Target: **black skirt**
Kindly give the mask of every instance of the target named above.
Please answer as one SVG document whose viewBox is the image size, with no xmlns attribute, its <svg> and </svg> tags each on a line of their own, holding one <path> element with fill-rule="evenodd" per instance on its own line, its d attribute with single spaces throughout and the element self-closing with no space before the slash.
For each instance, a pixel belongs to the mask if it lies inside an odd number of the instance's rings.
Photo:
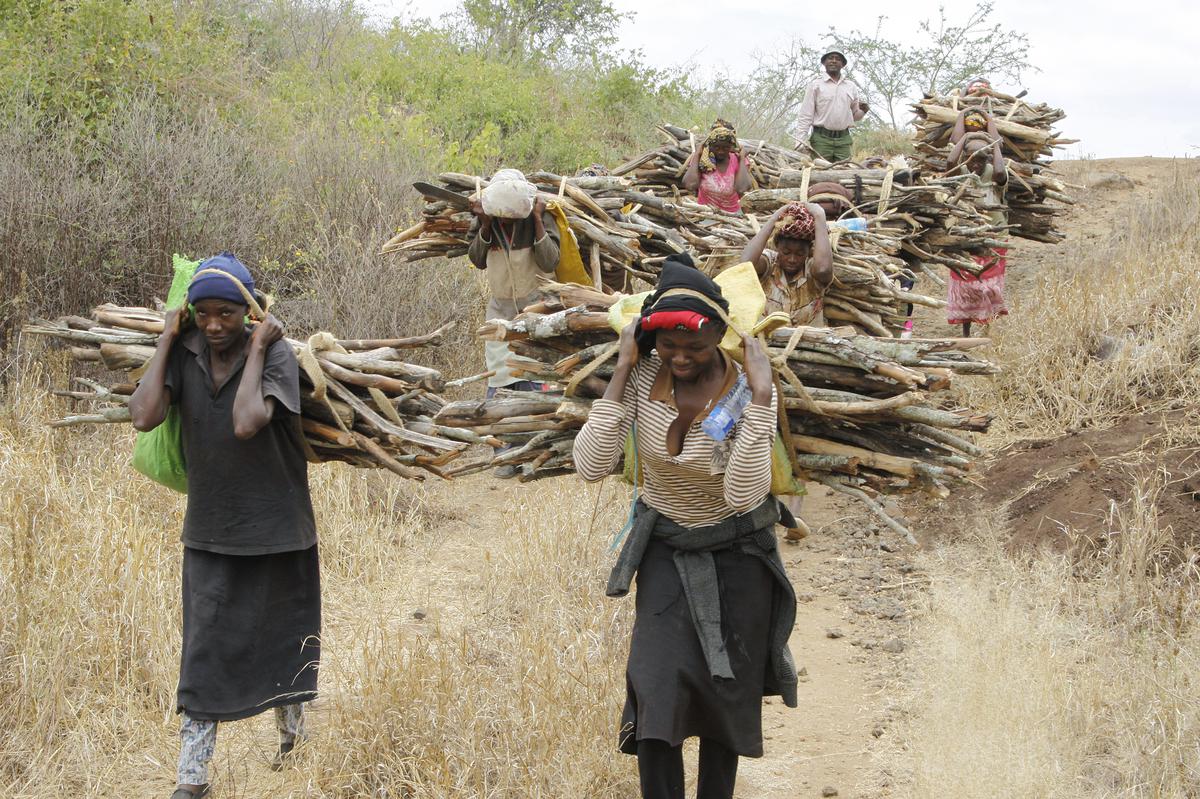
<svg viewBox="0 0 1200 799">
<path fill-rule="evenodd" d="M 315 699 L 320 652 L 320 585 L 318 551 L 315 545 L 307 549 L 266 555 L 238 556 L 185 548 L 183 564 L 183 638 L 177 710 L 197 719 L 224 721 L 249 717 L 276 706 Z"/>
<path fill-rule="evenodd" d="M 636 614 L 627 669 L 627 695 L 618 742 L 623 753 L 635 754 L 637 740 L 656 739 L 677 746 L 690 736 L 713 739 L 742 756 L 759 757 L 763 754 L 761 710 L 769 658 L 769 641 L 775 580 L 762 559 L 731 549 L 714 552 L 721 599 L 722 630 L 735 680 L 713 680 L 706 662 L 670 547 L 661 541 L 651 540 L 637 573 Z"/>
</svg>

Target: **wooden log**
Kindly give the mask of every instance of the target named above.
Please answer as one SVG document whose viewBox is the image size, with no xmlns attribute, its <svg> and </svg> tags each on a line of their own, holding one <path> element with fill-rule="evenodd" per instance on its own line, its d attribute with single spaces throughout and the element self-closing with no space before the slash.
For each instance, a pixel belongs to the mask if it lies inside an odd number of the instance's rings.
<svg viewBox="0 0 1200 799">
<path fill-rule="evenodd" d="M 461 401 L 448 403 L 434 418 L 435 423 L 451 427 L 469 427 L 495 423 L 511 417 L 524 417 L 546 414 L 552 414 L 560 407 L 561 399 L 530 392 L 519 392 L 528 396 Z"/>
<path fill-rule="evenodd" d="M 401 349 L 412 349 L 441 344 L 444 337 L 454 326 L 455 322 L 450 322 L 427 334 L 403 338 L 381 339 L 338 339 L 337 344 L 346 350 L 373 350 L 382 348 Z"/>
<path fill-rule="evenodd" d="M 389 394 L 404 394 L 412 390 L 417 384 L 383 375 L 364 373 L 345 368 L 333 362 L 327 357 L 330 353 L 321 351 L 316 359 L 325 373 L 339 381 L 366 388 L 376 388 Z"/>
<path fill-rule="evenodd" d="M 115 371 L 133 371 L 145 365 L 153 356 L 156 347 L 144 345 L 105 343 L 100 345 L 100 356 L 105 368 Z"/>
</svg>

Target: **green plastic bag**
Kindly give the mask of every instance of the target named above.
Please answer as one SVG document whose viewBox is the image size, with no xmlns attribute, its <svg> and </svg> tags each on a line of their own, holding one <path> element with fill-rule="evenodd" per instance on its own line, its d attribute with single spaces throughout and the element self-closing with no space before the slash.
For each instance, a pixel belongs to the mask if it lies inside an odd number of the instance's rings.
<svg viewBox="0 0 1200 799">
<path fill-rule="evenodd" d="M 178 406 L 172 403 L 163 422 L 151 431 L 138 433 L 134 447 L 132 465 L 135 470 L 158 483 L 182 493 L 187 493 L 186 463 L 183 450 L 181 425 Z M 173 260 L 174 275 L 166 303 L 168 309 L 180 307 L 186 302 L 187 290 L 199 263 L 175 254 Z"/>
</svg>

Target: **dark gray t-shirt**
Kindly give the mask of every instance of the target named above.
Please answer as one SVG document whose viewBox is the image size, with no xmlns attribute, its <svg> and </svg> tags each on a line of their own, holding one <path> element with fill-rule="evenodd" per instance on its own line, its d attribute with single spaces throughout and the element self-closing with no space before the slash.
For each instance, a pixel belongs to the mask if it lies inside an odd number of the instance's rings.
<svg viewBox="0 0 1200 799">
<path fill-rule="evenodd" d="M 316 530 L 307 477 L 307 464 L 300 425 L 299 367 L 289 343 L 277 341 L 268 350 L 262 376 L 262 396 L 276 398 L 273 420 L 248 441 L 235 437 L 231 411 L 243 373 L 244 354 L 224 384 L 214 392 L 207 341 L 198 330 L 190 330 L 173 347 L 164 382 L 180 412 L 183 446 L 187 467 L 188 499 L 182 539 L 186 547 L 231 555 L 258 555 L 306 549 L 317 543 Z"/>
</svg>

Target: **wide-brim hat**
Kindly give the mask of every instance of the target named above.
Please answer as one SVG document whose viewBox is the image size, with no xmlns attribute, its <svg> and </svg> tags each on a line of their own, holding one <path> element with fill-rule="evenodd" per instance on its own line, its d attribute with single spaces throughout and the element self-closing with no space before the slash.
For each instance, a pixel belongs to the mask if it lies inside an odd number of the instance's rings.
<svg viewBox="0 0 1200 799">
<path fill-rule="evenodd" d="M 848 66 L 848 59 L 840 50 L 832 49 L 822 55 L 819 62 L 823 64 L 826 58 L 831 55 L 838 55 Z"/>
</svg>

